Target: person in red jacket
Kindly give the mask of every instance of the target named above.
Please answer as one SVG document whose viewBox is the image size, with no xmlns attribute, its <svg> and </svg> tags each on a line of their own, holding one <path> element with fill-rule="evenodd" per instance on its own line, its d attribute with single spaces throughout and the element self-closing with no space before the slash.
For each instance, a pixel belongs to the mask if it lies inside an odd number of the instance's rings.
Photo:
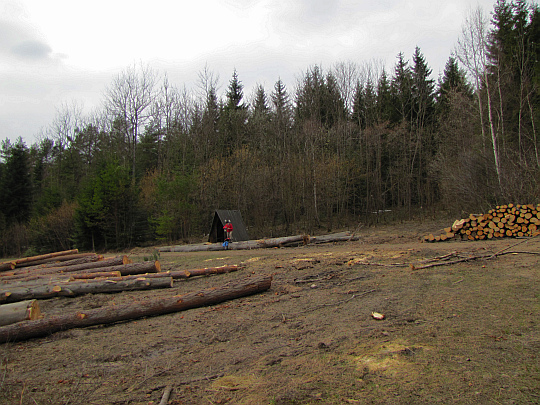
<svg viewBox="0 0 540 405">
<path fill-rule="evenodd" d="M 232 238 L 233 226 L 230 220 L 226 220 L 226 222 L 223 228 L 226 234 L 226 241 L 232 242 Z"/>
</svg>

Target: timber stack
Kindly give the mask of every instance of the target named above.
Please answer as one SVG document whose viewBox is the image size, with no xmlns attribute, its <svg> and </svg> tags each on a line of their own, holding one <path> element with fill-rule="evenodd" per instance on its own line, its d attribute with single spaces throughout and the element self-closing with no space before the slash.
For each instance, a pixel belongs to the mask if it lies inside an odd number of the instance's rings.
<svg viewBox="0 0 540 405">
<path fill-rule="evenodd" d="M 509 237 L 532 237 L 540 235 L 540 204 L 536 205 L 531 205 L 509 204 L 498 206 L 490 210 L 485 214 L 471 214 L 469 217 L 455 221 L 451 227 L 445 228 L 443 234 L 436 236 L 432 234 L 427 235 L 422 239 L 426 242 L 435 242 L 449 240 L 459 238 L 467 240 L 479 240 Z"/>
</svg>

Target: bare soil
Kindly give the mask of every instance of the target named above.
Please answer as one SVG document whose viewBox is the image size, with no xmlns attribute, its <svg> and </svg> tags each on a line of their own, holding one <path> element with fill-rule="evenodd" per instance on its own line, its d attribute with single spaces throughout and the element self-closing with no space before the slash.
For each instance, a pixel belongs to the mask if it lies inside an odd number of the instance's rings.
<svg viewBox="0 0 540 405">
<path fill-rule="evenodd" d="M 164 268 L 185 269 L 244 263 L 246 267 L 239 272 L 177 281 L 172 289 L 53 299 L 39 302 L 44 316 L 195 291 L 258 274 L 273 274 L 272 288 L 264 293 L 198 309 L 122 323 L 60 332 L 41 339 L 0 345 L 0 404 L 159 404 L 166 386 L 173 386 L 168 404 L 540 404 L 540 254 L 540 239 L 508 239 L 472 242 L 420 243 L 419 238 L 448 224 L 423 222 L 362 229 L 360 241 L 292 248 L 190 253 L 162 253 L 159 258 Z M 442 262 L 441 256 L 454 252 L 454 258 L 498 252 L 509 247 L 518 253 L 416 270 L 408 266 Z M 139 250 L 131 252 L 133 260 L 141 260 L 147 252 Z M 386 315 L 384 320 L 373 319 L 372 311 Z"/>
</svg>

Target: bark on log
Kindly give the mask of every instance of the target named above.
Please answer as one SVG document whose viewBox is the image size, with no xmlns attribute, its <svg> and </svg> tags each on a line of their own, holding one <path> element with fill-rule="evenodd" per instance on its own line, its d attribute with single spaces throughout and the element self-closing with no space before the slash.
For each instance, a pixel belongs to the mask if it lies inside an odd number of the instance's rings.
<svg viewBox="0 0 540 405">
<path fill-rule="evenodd" d="M 236 271 L 243 266 L 231 265 L 223 266 L 207 268 L 195 269 L 186 270 L 168 271 L 163 274 L 168 274 L 175 279 L 187 278 L 192 277 L 206 275 L 217 274 L 221 274 Z"/>
<path fill-rule="evenodd" d="M 75 328 L 86 327 L 101 324 L 107 324 L 146 317 L 166 314 L 190 309 L 203 306 L 214 305 L 225 301 L 250 295 L 268 290 L 271 286 L 272 276 L 267 275 L 248 278 L 244 280 L 229 283 L 221 287 L 211 288 L 196 292 L 164 298 L 106 307 L 64 315 L 60 315 L 30 322 L 26 322 L 0 327 L 0 343 L 12 342 L 44 336 L 60 331 Z"/>
<path fill-rule="evenodd" d="M 121 275 L 122 274 L 118 271 L 100 271 L 102 272 L 80 273 L 72 273 L 69 281 L 78 280 L 92 279 L 103 278 L 120 277 Z"/>
<path fill-rule="evenodd" d="M 54 267 L 60 267 L 69 266 L 99 261 L 104 259 L 103 256 L 96 254 L 93 254 L 82 257 L 59 262 L 60 261 L 46 263 L 39 265 L 24 267 L 23 270 L 40 269 Z M 13 270 L 16 272 L 22 270 Z M 0 276 L 2 276 L 2 273 L 0 273 Z"/>
<path fill-rule="evenodd" d="M 47 254 L 17 259 L 9 262 L 5 262 L 0 264 L 0 270 L 12 269 L 20 266 L 27 265 L 27 263 L 36 262 L 46 259 L 53 259 L 57 257 L 69 255 L 78 253 L 78 248 L 73 250 L 55 252 Z"/>
<path fill-rule="evenodd" d="M 104 268 L 104 272 L 106 268 L 106 271 L 119 271 L 122 276 L 143 274 L 150 273 L 157 273 L 161 272 L 161 266 L 159 261 L 152 262 L 148 261 L 149 262 L 133 263 L 127 264 L 109 267 Z"/>
<path fill-rule="evenodd" d="M 99 272 L 85 273 L 78 273 L 58 274 L 38 276 L 34 276 L 30 278 L 10 281 L 4 281 L 3 284 L 7 284 L 10 286 L 4 286 L 4 289 L 8 289 L 18 287 L 32 287 L 42 285 L 52 285 L 72 282 L 75 281 L 89 280 L 98 279 L 98 280 L 106 278 L 115 280 L 122 279 L 120 272 L 116 271 L 108 272 Z M 131 277 L 135 278 L 138 276 L 133 276 Z"/>
<path fill-rule="evenodd" d="M 212 274 L 221 274 L 226 273 L 240 269 L 242 266 L 232 265 L 224 266 L 198 269 L 182 270 L 178 270 L 166 271 L 150 274 L 144 274 L 143 276 L 148 278 L 171 277 L 174 279 L 179 279 Z M 132 275 L 128 275 L 120 278 L 113 278 L 110 280 L 117 281 L 123 279 L 131 279 L 136 278 L 141 276 Z"/>
<path fill-rule="evenodd" d="M 36 320 L 40 318 L 41 314 L 39 306 L 37 300 L 27 300 L 29 301 L 24 301 L 10 304 L 0 305 L 0 326 L 10 325 L 11 324 L 27 320 Z"/>
<path fill-rule="evenodd" d="M 298 235 L 294 236 L 278 238 L 244 241 L 230 243 L 227 249 L 234 250 L 252 249 L 274 247 L 279 247 L 285 244 L 294 243 L 299 243 L 303 241 L 303 235 Z M 212 244 L 181 245 L 162 247 L 158 249 L 161 252 L 186 252 L 209 251 L 219 251 L 226 250 L 221 243 L 216 243 Z"/>
<path fill-rule="evenodd" d="M 74 254 L 66 255 L 63 256 L 53 257 L 35 261 L 21 263 L 17 263 L 13 268 L 33 267 L 38 265 L 42 265 L 50 263 L 59 263 L 80 258 L 88 257 L 92 257 L 96 255 L 95 253 L 78 253 Z"/>
<path fill-rule="evenodd" d="M 114 293 L 124 291 L 164 288 L 169 288 L 173 286 L 173 281 L 172 277 L 157 278 L 151 278 L 139 277 L 135 279 L 116 281 L 107 279 L 103 280 L 91 280 L 43 285 L 25 286 L 19 286 L 8 289 L 4 288 L 0 289 L 0 303 L 8 303 L 17 302 L 30 299 L 47 299 L 60 296 L 72 297 L 92 293 Z"/>
<path fill-rule="evenodd" d="M 292 245 L 315 243 L 323 243 L 353 240 L 357 240 L 359 237 L 354 237 L 348 232 L 326 235 L 314 237 L 310 237 L 306 235 L 299 235 L 284 237 L 267 239 L 244 241 L 229 243 L 228 250 L 243 250 L 265 248 L 285 247 Z M 180 245 L 162 247 L 158 249 L 161 252 L 186 252 L 209 251 L 221 251 L 227 249 L 220 243 L 214 244 Z"/>
<path fill-rule="evenodd" d="M 28 280 L 34 279 L 38 276 L 41 276 L 49 274 L 53 274 L 77 272 L 95 272 L 95 269 L 102 269 L 99 271 L 119 271 L 117 270 L 109 270 L 113 267 L 126 264 L 131 264 L 127 256 L 119 256 L 114 258 L 68 266 L 54 267 L 31 269 L 22 269 L 7 273 L 4 275 L 0 275 L 0 281 L 19 280 L 23 279 Z"/>
<path fill-rule="evenodd" d="M 7 270 L 12 270 L 13 266 L 11 262 L 4 262 L 0 263 L 0 272 L 9 271 Z"/>
<path fill-rule="evenodd" d="M 349 232 L 340 232 L 342 233 L 337 233 L 318 236 L 309 237 L 308 244 L 314 244 L 329 243 L 345 241 L 352 241 L 360 239 L 358 236 L 354 236 Z"/>
</svg>

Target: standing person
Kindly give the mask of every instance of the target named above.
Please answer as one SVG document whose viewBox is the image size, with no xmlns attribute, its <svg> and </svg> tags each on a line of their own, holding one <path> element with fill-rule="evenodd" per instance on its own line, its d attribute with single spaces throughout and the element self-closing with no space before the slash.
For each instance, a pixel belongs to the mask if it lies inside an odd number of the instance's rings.
<svg viewBox="0 0 540 405">
<path fill-rule="evenodd" d="M 226 240 L 229 240 L 227 241 L 232 242 L 232 238 L 233 226 L 230 220 L 226 220 L 226 222 L 223 228 L 225 230 L 226 236 Z"/>
</svg>

